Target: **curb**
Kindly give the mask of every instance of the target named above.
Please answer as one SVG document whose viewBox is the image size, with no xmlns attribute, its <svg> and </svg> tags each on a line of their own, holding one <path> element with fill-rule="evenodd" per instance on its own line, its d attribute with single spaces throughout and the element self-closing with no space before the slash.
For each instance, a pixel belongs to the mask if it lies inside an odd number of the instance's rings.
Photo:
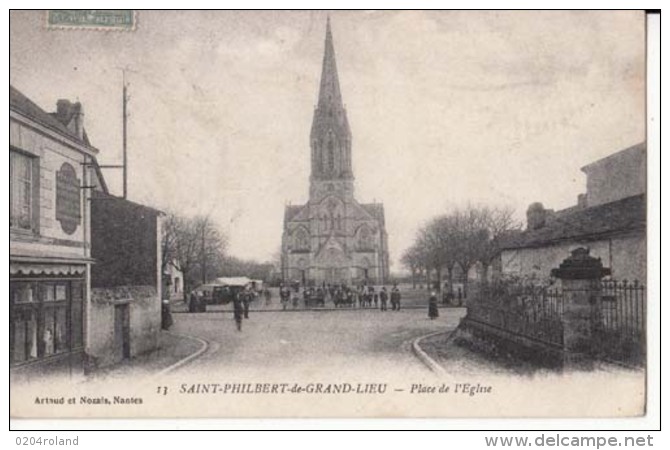
<svg viewBox="0 0 670 450">
<path fill-rule="evenodd" d="M 427 338 L 429 338 L 437 335 L 451 333 L 447 331 L 438 331 L 417 338 L 412 341 L 412 350 L 416 357 L 434 373 L 441 376 L 446 375 L 444 368 L 428 355 L 420 346 L 421 341 Z"/>
<path fill-rule="evenodd" d="M 159 376 L 167 374 L 187 364 L 201 355 L 208 350 L 209 346 L 208 342 L 202 339 L 192 336 L 174 332 L 166 331 L 165 332 L 175 336 L 193 340 L 198 341 L 201 345 L 200 349 L 171 365 L 157 373 L 156 376 Z"/>
<path fill-rule="evenodd" d="M 300 308 L 294 309 L 292 308 L 284 310 L 280 309 L 250 309 L 249 313 L 259 313 L 276 312 L 280 313 L 301 312 L 326 312 L 343 311 L 341 312 L 350 311 L 379 311 L 379 308 L 345 308 L 321 307 L 319 308 Z M 192 313 L 188 311 L 171 311 L 172 314 L 198 314 L 221 313 L 232 313 L 232 310 L 209 310 L 202 312 Z M 401 311 L 410 310 L 425 309 L 425 306 L 406 306 L 401 309 Z M 457 309 L 464 308 L 466 307 L 450 306 L 441 306 L 439 310 L 446 309 Z"/>
</svg>

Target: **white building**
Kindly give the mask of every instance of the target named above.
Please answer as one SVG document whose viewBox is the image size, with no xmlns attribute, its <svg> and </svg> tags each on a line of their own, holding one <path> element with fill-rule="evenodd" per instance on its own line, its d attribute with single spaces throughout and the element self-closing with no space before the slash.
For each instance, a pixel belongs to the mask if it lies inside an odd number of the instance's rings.
<svg viewBox="0 0 670 450">
<path fill-rule="evenodd" d="M 504 243 L 498 269 L 501 273 L 548 279 L 551 269 L 557 267 L 576 247 L 588 247 L 592 256 L 601 258 L 604 266 L 612 269 L 612 278 L 645 281 L 646 274 L 646 144 L 642 143 L 596 161 L 582 168 L 587 177 L 587 192 L 579 198 L 578 205 L 561 211 L 546 210 L 540 203 L 531 204 L 527 213 L 527 230 Z"/>
</svg>

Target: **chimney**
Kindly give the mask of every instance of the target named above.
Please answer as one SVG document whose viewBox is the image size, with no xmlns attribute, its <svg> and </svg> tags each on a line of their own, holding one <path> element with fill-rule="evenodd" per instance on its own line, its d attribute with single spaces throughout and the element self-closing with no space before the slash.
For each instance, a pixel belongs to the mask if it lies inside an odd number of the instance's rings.
<svg viewBox="0 0 670 450">
<path fill-rule="evenodd" d="M 83 108 L 80 102 L 73 103 L 66 99 L 59 99 L 57 102 L 56 118 L 81 140 L 83 140 L 84 128 L 84 117 Z"/>
<path fill-rule="evenodd" d="M 588 200 L 586 192 L 581 194 L 579 194 L 578 197 L 577 206 L 581 209 L 586 208 L 588 205 Z"/>
<path fill-rule="evenodd" d="M 542 228 L 546 224 L 548 211 L 544 207 L 542 203 L 536 202 L 529 205 L 527 212 L 527 230 L 536 230 Z"/>
</svg>

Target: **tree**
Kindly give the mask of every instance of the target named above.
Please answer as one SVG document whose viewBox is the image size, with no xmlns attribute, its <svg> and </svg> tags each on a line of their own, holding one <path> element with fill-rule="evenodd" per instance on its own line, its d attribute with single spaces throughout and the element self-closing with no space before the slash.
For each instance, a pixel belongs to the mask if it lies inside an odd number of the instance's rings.
<svg viewBox="0 0 670 450">
<path fill-rule="evenodd" d="M 422 266 L 428 275 L 434 270 L 436 274 L 439 287 L 441 288 L 443 271 L 447 269 L 449 285 L 453 285 L 453 270 L 457 263 L 466 275 L 463 289 L 467 292 L 467 273 L 478 262 L 482 263 L 485 275 L 493 259 L 499 253 L 501 239 L 520 228 L 520 224 L 513 219 L 513 209 L 506 207 L 472 206 L 468 206 L 434 218 L 418 231 L 415 243 L 403 256 L 403 264 L 414 272 L 416 268 Z"/>
<path fill-rule="evenodd" d="M 197 251 L 198 255 L 196 261 L 197 272 L 199 272 L 201 284 L 205 284 L 212 278 L 216 277 L 218 271 L 224 262 L 224 255 L 226 244 L 225 236 L 219 231 L 211 220 L 209 216 L 198 216 L 193 219 L 193 229 L 198 241 Z"/>
<path fill-rule="evenodd" d="M 519 229 L 520 225 L 513 218 L 513 210 L 507 207 L 473 206 L 469 205 L 452 213 L 455 221 L 456 235 L 455 258 L 465 273 L 464 290 L 467 294 L 468 280 L 468 272 L 477 262 L 481 263 L 486 274 L 493 258 L 500 252 L 499 246 L 501 237 L 513 230 Z"/>
<path fill-rule="evenodd" d="M 412 247 L 408 248 L 404 253 L 401 258 L 401 263 L 410 270 L 412 281 L 413 289 L 416 289 L 416 282 L 417 276 L 421 276 L 423 273 L 425 265 L 423 259 L 422 250 L 416 242 Z"/>
<path fill-rule="evenodd" d="M 486 208 L 484 225 L 488 233 L 488 239 L 481 249 L 480 260 L 483 266 L 483 270 L 486 277 L 493 259 L 500 253 L 502 240 L 509 236 L 521 231 L 521 223 L 514 219 L 514 212 L 513 208 L 506 206 L 494 208 Z"/>
<path fill-rule="evenodd" d="M 185 298 L 199 278 L 203 284 L 207 282 L 209 277 L 217 272 L 223 261 L 226 241 L 225 237 L 214 225 L 209 216 L 186 217 L 173 213 L 169 213 L 164 221 L 162 242 L 163 246 L 163 257 L 162 264 L 164 271 L 169 263 L 182 273 L 184 285 L 184 298 Z"/>
</svg>

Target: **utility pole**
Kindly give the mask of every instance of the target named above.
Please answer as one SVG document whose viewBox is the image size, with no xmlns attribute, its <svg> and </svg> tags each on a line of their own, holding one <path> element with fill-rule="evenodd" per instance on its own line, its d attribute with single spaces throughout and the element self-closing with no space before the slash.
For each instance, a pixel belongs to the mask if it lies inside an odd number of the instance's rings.
<svg viewBox="0 0 670 450">
<path fill-rule="evenodd" d="M 206 254 L 206 233 L 207 221 L 203 221 L 202 228 L 201 242 L 202 246 L 201 251 L 202 249 L 201 263 L 202 267 L 201 268 L 202 283 L 206 285 L 207 279 Z"/>
<path fill-rule="evenodd" d="M 83 163 L 84 166 L 90 167 L 94 165 L 101 169 L 123 169 L 123 199 L 127 199 L 127 120 L 128 116 L 127 109 L 127 104 L 130 98 L 127 93 L 126 72 L 131 70 L 127 68 L 117 68 L 122 71 L 123 82 L 122 99 L 122 140 L 123 160 L 122 164 L 114 164 L 98 165 L 94 163 Z"/>
<path fill-rule="evenodd" d="M 127 175 L 128 171 L 127 158 L 127 105 L 128 101 L 127 90 L 126 78 L 125 77 L 126 69 L 122 69 L 123 77 L 123 97 L 122 101 L 123 127 L 123 136 L 122 140 L 123 150 L 123 198 L 127 200 Z"/>
</svg>

